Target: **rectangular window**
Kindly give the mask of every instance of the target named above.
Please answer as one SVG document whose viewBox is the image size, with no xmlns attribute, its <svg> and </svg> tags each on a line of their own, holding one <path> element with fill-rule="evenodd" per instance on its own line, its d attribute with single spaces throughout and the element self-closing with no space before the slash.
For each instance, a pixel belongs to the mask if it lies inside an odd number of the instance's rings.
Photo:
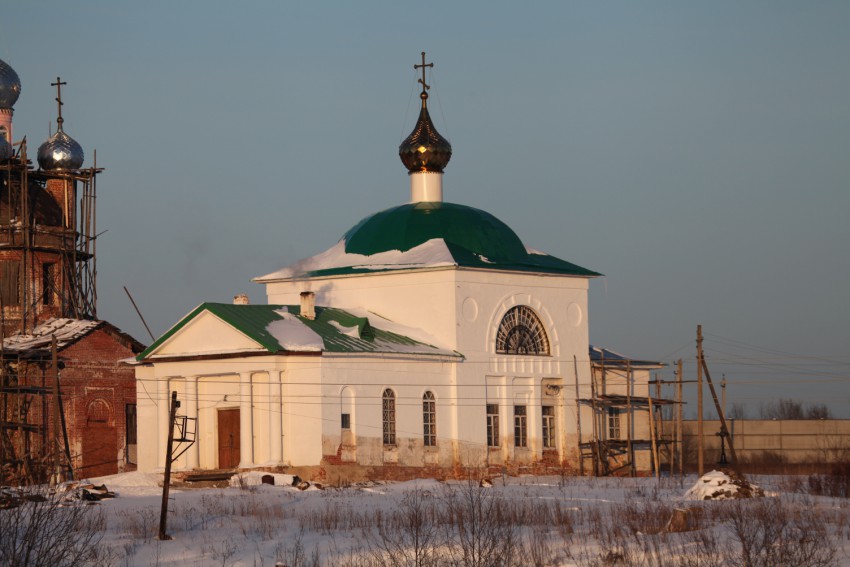
<svg viewBox="0 0 850 567">
<path fill-rule="evenodd" d="M 617 408 L 608 408 L 608 438 L 615 440 L 621 438 L 620 425 L 620 410 Z"/>
<path fill-rule="evenodd" d="M 137 463 L 137 404 L 125 404 L 125 416 L 126 462 L 132 464 Z"/>
<path fill-rule="evenodd" d="M 527 422 L 526 405 L 514 405 L 514 439 L 516 447 L 527 447 Z"/>
<path fill-rule="evenodd" d="M 396 417 L 395 394 L 390 388 L 384 391 L 382 402 L 383 424 L 383 444 L 387 446 L 394 446 L 396 443 Z"/>
<path fill-rule="evenodd" d="M 555 448 L 555 410 L 554 406 L 542 406 L 542 427 L 543 447 L 547 449 L 551 449 Z"/>
<path fill-rule="evenodd" d="M 125 404 L 126 426 L 126 441 L 128 445 L 133 445 L 137 444 L 137 404 Z"/>
<path fill-rule="evenodd" d="M 342 413 L 341 416 L 341 428 L 345 430 L 349 430 L 351 428 L 350 425 L 350 414 L 348 413 Z"/>
<path fill-rule="evenodd" d="M 0 264 L 0 302 L 4 306 L 16 306 L 20 305 L 20 264 L 16 261 L 2 261 Z"/>
<path fill-rule="evenodd" d="M 50 305 L 53 303 L 54 289 L 54 271 L 55 264 L 51 263 L 44 263 L 42 266 L 42 305 Z"/>
<path fill-rule="evenodd" d="M 487 404 L 486 408 L 487 414 L 487 445 L 490 447 L 499 447 L 499 406 L 496 404 Z"/>
<path fill-rule="evenodd" d="M 436 416 L 435 399 L 432 392 L 426 392 L 423 398 L 423 434 L 424 446 L 429 447 L 436 447 Z"/>
</svg>

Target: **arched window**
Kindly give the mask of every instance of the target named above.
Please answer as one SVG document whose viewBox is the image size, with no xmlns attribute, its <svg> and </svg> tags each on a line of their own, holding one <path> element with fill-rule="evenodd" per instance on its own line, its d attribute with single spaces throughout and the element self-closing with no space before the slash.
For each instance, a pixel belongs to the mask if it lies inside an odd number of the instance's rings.
<svg viewBox="0 0 850 567">
<path fill-rule="evenodd" d="M 383 445 L 396 445 L 396 417 L 395 394 L 390 388 L 384 390 L 382 400 L 383 441 Z"/>
<path fill-rule="evenodd" d="M 436 446 L 436 418 L 435 399 L 434 394 L 430 391 L 426 391 L 423 397 L 423 432 L 424 446 L 428 447 L 432 447 Z"/>
<path fill-rule="evenodd" d="M 524 355 L 550 355 L 550 348 L 548 338 L 541 320 L 532 309 L 523 305 L 512 307 L 505 315 L 499 326 L 496 338 L 496 353 L 501 354 Z"/>
<path fill-rule="evenodd" d="M 111 408 L 108 402 L 101 398 L 97 398 L 89 403 L 87 409 L 87 425 L 108 425 L 111 418 Z"/>
</svg>

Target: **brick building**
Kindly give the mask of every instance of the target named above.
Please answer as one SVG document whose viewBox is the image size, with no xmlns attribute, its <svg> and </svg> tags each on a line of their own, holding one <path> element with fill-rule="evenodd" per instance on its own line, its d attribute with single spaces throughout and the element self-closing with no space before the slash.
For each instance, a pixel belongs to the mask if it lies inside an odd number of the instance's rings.
<svg viewBox="0 0 850 567">
<path fill-rule="evenodd" d="M 2 345 L 5 374 L 18 390 L 18 400 L 13 400 L 12 415 L 4 416 L 3 422 L 15 418 L 26 427 L 4 431 L 3 466 L 38 477 L 37 459 L 24 462 L 23 456 L 27 454 L 48 457 L 58 444 L 66 462 L 68 456 L 76 478 L 100 476 L 135 469 L 136 439 L 135 415 L 136 393 L 133 369 L 121 362 L 143 351 L 143 345 L 107 322 L 67 319 L 50 319 L 29 333 L 6 338 Z M 54 335 L 57 343 L 58 371 L 65 430 L 58 440 L 53 437 L 55 412 L 52 395 L 56 375 L 53 370 L 51 345 Z"/>
</svg>

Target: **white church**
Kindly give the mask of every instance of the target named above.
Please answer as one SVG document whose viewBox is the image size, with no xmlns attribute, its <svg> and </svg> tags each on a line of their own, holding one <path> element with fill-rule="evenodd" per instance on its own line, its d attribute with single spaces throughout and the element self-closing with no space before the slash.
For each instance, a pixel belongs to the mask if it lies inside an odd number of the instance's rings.
<svg viewBox="0 0 850 567">
<path fill-rule="evenodd" d="M 232 304 L 202 303 L 137 357 L 138 465 L 141 471 L 161 470 L 165 466 L 171 392 L 177 392 L 182 419 L 176 436 L 195 439 L 181 444 L 177 471 L 285 467 L 307 477 L 326 478 L 341 470 L 357 478 L 457 477 L 472 469 L 514 472 L 579 471 L 581 442 L 590 439 L 591 407 L 579 401 L 590 396 L 591 371 L 588 330 L 588 286 L 598 273 L 527 247 L 507 225 L 483 210 L 443 201 L 442 178 L 452 152 L 449 142 L 436 131 L 428 112 L 423 56 L 421 111 L 413 132 L 399 147 L 400 158 L 410 175 L 410 202 L 375 213 L 356 224 L 329 250 L 253 280 L 265 286 L 268 304 L 252 305 L 241 295 Z"/>
</svg>

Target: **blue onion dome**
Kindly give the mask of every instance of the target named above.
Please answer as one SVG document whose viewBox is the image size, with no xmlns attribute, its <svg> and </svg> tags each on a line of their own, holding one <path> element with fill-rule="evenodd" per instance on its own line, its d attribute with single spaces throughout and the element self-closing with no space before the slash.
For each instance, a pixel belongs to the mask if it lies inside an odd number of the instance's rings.
<svg viewBox="0 0 850 567">
<path fill-rule="evenodd" d="M 11 144 L 2 136 L 0 136 L 0 162 L 8 160 L 14 156 L 14 150 Z"/>
<path fill-rule="evenodd" d="M 37 160 L 41 169 L 46 170 L 75 170 L 80 168 L 84 161 L 84 153 L 82 147 L 72 138 L 64 132 L 60 123 L 58 130 L 45 142 L 38 149 Z"/>
<path fill-rule="evenodd" d="M 21 82 L 16 72 L 4 61 L 0 60 L 0 109 L 12 109 L 21 92 Z"/>
<path fill-rule="evenodd" d="M 420 95 L 422 103 L 420 115 L 413 131 L 399 146 L 399 155 L 402 162 L 410 173 L 423 172 L 435 172 L 442 173 L 451 158 L 452 150 L 450 143 L 436 131 L 427 108 L 427 93 L 423 92 Z"/>
</svg>

